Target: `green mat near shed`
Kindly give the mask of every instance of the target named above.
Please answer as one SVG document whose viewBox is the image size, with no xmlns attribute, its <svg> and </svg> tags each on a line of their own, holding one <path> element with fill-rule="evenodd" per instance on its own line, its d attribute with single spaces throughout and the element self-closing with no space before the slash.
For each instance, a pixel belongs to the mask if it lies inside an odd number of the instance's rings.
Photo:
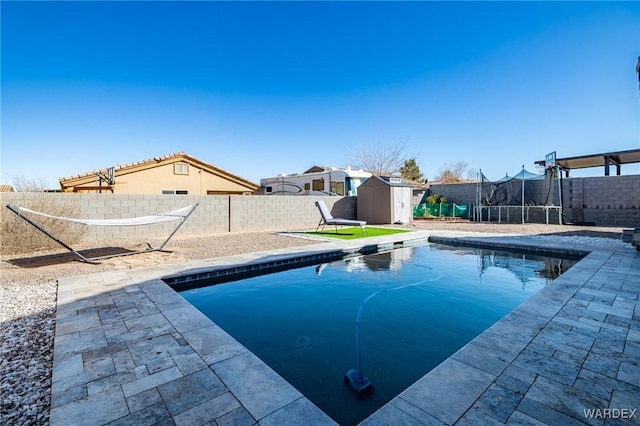
<svg viewBox="0 0 640 426">
<path fill-rule="evenodd" d="M 335 229 L 327 229 L 317 232 L 305 232 L 305 234 L 324 237 L 337 238 L 347 240 L 361 238 L 373 237 L 406 232 L 411 232 L 408 230 L 390 228 L 368 227 L 367 226 L 364 235 L 360 227 L 347 227 L 349 228 L 337 229 L 337 233 Z"/>
</svg>

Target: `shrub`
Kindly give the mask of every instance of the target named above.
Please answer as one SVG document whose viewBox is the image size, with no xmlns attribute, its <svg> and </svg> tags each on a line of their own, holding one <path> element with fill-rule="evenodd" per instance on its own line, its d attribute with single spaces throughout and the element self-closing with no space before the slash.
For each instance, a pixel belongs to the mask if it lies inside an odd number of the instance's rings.
<svg viewBox="0 0 640 426">
<path fill-rule="evenodd" d="M 430 204 L 446 203 L 447 201 L 447 199 L 443 196 L 438 194 L 434 194 L 427 197 L 427 203 Z"/>
<path fill-rule="evenodd" d="M 3 206 L 0 212 L 0 255 L 8 255 L 21 254 L 62 247 L 60 245 Z M 23 213 L 46 230 L 66 243 L 71 245 L 78 242 L 86 232 L 85 225 L 34 215 L 29 213 Z M 35 196 L 24 203 L 23 207 L 55 216 L 70 217 L 78 217 L 80 212 L 78 206 L 67 203 L 59 203 L 44 194 L 34 195 Z"/>
</svg>

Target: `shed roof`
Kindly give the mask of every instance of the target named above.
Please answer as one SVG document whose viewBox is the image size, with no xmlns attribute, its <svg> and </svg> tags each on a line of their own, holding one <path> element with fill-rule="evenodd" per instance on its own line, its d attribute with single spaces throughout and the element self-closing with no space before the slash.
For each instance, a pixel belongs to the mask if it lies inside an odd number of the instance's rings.
<svg viewBox="0 0 640 426">
<path fill-rule="evenodd" d="M 387 176 L 374 176 L 376 175 L 372 176 L 368 179 L 361 185 L 366 185 L 370 180 L 374 178 L 378 180 L 377 181 L 373 181 L 371 182 L 375 182 L 379 181 L 382 182 L 382 183 L 392 187 L 411 187 L 411 185 L 407 183 L 401 181 L 401 179 Z"/>
</svg>

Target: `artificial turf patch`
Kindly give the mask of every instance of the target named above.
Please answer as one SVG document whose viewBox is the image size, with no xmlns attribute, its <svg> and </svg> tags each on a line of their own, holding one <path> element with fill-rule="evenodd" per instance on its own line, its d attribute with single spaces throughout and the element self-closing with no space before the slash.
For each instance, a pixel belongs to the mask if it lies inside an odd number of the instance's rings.
<svg viewBox="0 0 640 426">
<path fill-rule="evenodd" d="M 335 228 L 326 227 L 324 230 L 316 232 L 306 232 L 306 234 L 327 237 L 337 238 L 347 240 L 361 238 L 380 236 L 406 232 L 411 232 L 407 230 L 388 228 L 366 227 L 364 235 L 360 227 L 338 228 L 337 233 Z"/>
</svg>

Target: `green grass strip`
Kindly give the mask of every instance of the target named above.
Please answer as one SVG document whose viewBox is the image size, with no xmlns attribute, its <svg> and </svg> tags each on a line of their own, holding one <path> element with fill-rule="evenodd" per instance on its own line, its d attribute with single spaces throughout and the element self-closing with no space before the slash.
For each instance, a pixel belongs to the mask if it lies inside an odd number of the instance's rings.
<svg viewBox="0 0 640 426">
<path fill-rule="evenodd" d="M 360 227 L 352 227 L 344 228 L 338 227 L 337 233 L 335 227 L 326 226 L 325 229 L 317 232 L 307 232 L 305 234 L 317 236 L 337 238 L 347 240 L 362 238 L 372 237 L 395 234 L 397 233 L 410 232 L 409 230 L 405 230 L 388 228 L 366 227 L 366 231 L 364 235 Z"/>
</svg>

